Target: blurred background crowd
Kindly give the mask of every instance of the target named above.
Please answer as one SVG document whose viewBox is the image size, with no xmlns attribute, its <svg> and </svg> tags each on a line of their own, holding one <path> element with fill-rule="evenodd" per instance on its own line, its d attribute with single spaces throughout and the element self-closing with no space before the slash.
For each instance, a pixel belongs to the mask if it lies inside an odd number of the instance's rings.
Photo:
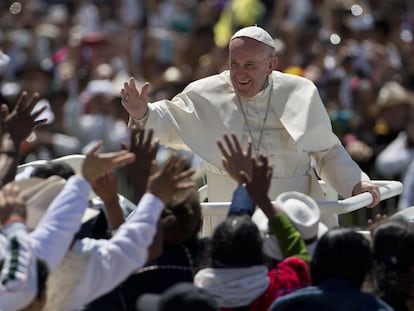
<svg viewBox="0 0 414 311">
<path fill-rule="evenodd" d="M 138 81 L 151 83 L 150 101 L 172 97 L 191 81 L 220 71 L 227 67 L 228 42 L 232 33 L 240 27 L 258 24 L 273 34 L 277 48 L 279 70 L 308 78 L 316 84 L 331 118 L 334 130 L 350 154 L 373 179 L 390 179 L 404 181 L 404 192 L 399 200 L 400 208 L 414 205 L 414 163 L 414 105 L 414 2 L 410 0 L 198 0 L 35 0 L 10 1 L 0 2 L 0 94 L 2 102 L 12 106 L 22 90 L 41 93 L 40 107 L 46 104 L 49 108 L 41 115 L 48 118 L 47 124 L 38 128 L 21 146 L 21 164 L 38 159 L 50 159 L 74 153 L 84 153 L 98 140 L 103 139 L 103 152 L 119 150 L 120 143 L 129 140 L 128 115 L 120 103 L 120 91 L 124 82 L 134 76 Z M 378 209 L 390 208 L 383 203 Z M 127 195 L 127 191 L 121 186 L 120 191 Z"/>
</svg>

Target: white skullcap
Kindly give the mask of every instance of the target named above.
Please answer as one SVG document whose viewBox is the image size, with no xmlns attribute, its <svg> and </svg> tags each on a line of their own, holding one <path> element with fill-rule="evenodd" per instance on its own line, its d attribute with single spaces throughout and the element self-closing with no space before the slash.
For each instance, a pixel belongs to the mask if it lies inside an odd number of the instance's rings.
<svg viewBox="0 0 414 311">
<path fill-rule="evenodd" d="M 243 37 L 247 37 L 263 43 L 273 48 L 277 47 L 276 46 L 274 40 L 270 34 L 265 30 L 262 28 L 258 26 L 249 26 L 243 28 L 239 30 L 231 37 L 230 41 L 231 41 L 236 38 Z"/>
</svg>

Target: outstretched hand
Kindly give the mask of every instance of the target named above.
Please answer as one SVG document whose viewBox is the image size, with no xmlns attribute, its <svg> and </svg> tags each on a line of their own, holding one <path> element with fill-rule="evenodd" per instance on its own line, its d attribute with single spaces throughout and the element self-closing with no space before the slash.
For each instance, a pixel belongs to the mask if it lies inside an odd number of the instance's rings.
<svg viewBox="0 0 414 311">
<path fill-rule="evenodd" d="M 148 170 L 148 167 L 150 167 L 152 162 L 155 158 L 159 147 L 159 142 L 157 141 L 153 142 L 153 136 L 154 132 L 153 129 L 148 129 L 140 128 L 135 125 L 131 127 L 130 145 L 122 144 L 124 149 L 128 150 L 136 155 L 136 161 L 133 162 L 134 168 L 134 172 L 138 170 L 140 172 L 143 170 Z"/>
<path fill-rule="evenodd" d="M 134 154 L 126 150 L 121 150 L 121 151 L 98 154 L 98 152 L 102 146 L 102 140 L 101 142 L 96 143 L 92 149 L 88 152 L 82 164 L 81 175 L 92 184 L 93 184 L 96 179 L 101 176 L 112 171 L 114 169 L 128 164 L 132 162 L 135 158 Z"/>
<path fill-rule="evenodd" d="M 126 109 L 133 119 L 139 119 L 145 116 L 148 110 L 148 101 L 147 96 L 150 85 L 147 81 L 139 92 L 136 86 L 135 79 L 131 78 L 129 81 L 124 83 L 124 87 L 121 90 L 121 102 L 125 109 Z"/>
<path fill-rule="evenodd" d="M 233 132 L 231 135 L 225 134 L 223 135 L 224 141 L 228 149 L 226 149 L 222 141 L 217 141 L 217 144 L 222 154 L 222 162 L 223 166 L 229 175 L 231 177 L 240 184 L 242 181 L 240 177 L 240 172 L 243 171 L 250 177 L 252 173 L 252 144 L 249 140 L 246 151 L 243 151 L 236 135 Z"/>
<path fill-rule="evenodd" d="M 142 128 L 141 129 L 134 125 L 131 129 L 130 141 L 130 145 L 123 144 L 123 148 L 135 154 L 135 159 L 132 163 L 128 165 L 128 171 L 134 192 L 134 202 L 138 202 L 146 190 L 148 179 L 151 173 L 159 146 L 159 142 L 157 141 L 153 142 L 153 129 L 148 129 L 146 130 Z"/>
<path fill-rule="evenodd" d="M 167 204 L 176 196 L 183 192 L 195 187 L 195 182 L 191 180 L 191 177 L 196 171 L 192 168 L 184 170 L 186 163 L 186 158 L 179 158 L 176 154 L 172 154 L 167 160 L 161 170 L 151 175 L 148 181 L 147 191 L 158 197 L 166 204 Z"/>
<path fill-rule="evenodd" d="M 19 97 L 16 104 L 11 112 L 9 110 L 7 105 L 3 104 L 1 106 L 2 123 L 1 126 L 4 132 L 10 133 L 12 139 L 17 145 L 27 138 L 36 127 L 46 122 L 47 119 L 36 120 L 41 113 L 48 107 L 44 106 L 35 112 L 33 114 L 33 110 L 39 99 L 39 93 L 36 92 L 29 98 L 28 92 L 24 91 Z"/>
<path fill-rule="evenodd" d="M 270 187 L 273 170 L 271 166 L 269 166 L 268 159 L 266 155 L 260 155 L 258 159 L 252 159 L 252 174 L 250 175 L 243 171 L 240 172 L 241 179 L 246 186 L 249 195 L 255 203 L 259 205 L 262 202 L 268 198 L 268 194 Z"/>
</svg>

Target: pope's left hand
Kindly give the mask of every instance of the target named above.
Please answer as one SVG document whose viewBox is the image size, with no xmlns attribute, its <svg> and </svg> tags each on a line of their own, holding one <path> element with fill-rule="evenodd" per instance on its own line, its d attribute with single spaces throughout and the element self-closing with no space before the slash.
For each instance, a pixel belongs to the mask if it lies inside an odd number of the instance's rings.
<svg viewBox="0 0 414 311">
<path fill-rule="evenodd" d="M 379 187 L 371 182 L 369 181 L 361 181 L 354 186 L 352 193 L 352 195 L 357 195 L 365 192 L 369 192 L 372 195 L 373 199 L 372 203 L 367 206 L 368 208 L 372 208 L 376 206 L 380 201 L 380 194 Z"/>
</svg>

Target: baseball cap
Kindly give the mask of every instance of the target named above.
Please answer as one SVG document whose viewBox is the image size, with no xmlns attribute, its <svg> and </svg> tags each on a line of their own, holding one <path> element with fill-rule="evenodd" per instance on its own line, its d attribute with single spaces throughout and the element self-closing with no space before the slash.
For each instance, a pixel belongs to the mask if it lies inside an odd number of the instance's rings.
<svg viewBox="0 0 414 311">
<path fill-rule="evenodd" d="M 219 309 L 214 299 L 202 289 L 195 286 L 191 283 L 181 282 L 174 285 L 161 294 L 144 294 L 137 299 L 136 310 L 141 311 L 168 311 L 172 310 L 189 311 L 197 310 L 198 311 L 218 311 Z"/>
<path fill-rule="evenodd" d="M 263 43 L 273 48 L 277 47 L 276 46 L 274 40 L 270 34 L 265 30 L 262 28 L 258 26 L 250 26 L 239 29 L 231 38 L 230 41 L 231 41 L 236 38 L 243 37 L 247 37 Z"/>
</svg>

